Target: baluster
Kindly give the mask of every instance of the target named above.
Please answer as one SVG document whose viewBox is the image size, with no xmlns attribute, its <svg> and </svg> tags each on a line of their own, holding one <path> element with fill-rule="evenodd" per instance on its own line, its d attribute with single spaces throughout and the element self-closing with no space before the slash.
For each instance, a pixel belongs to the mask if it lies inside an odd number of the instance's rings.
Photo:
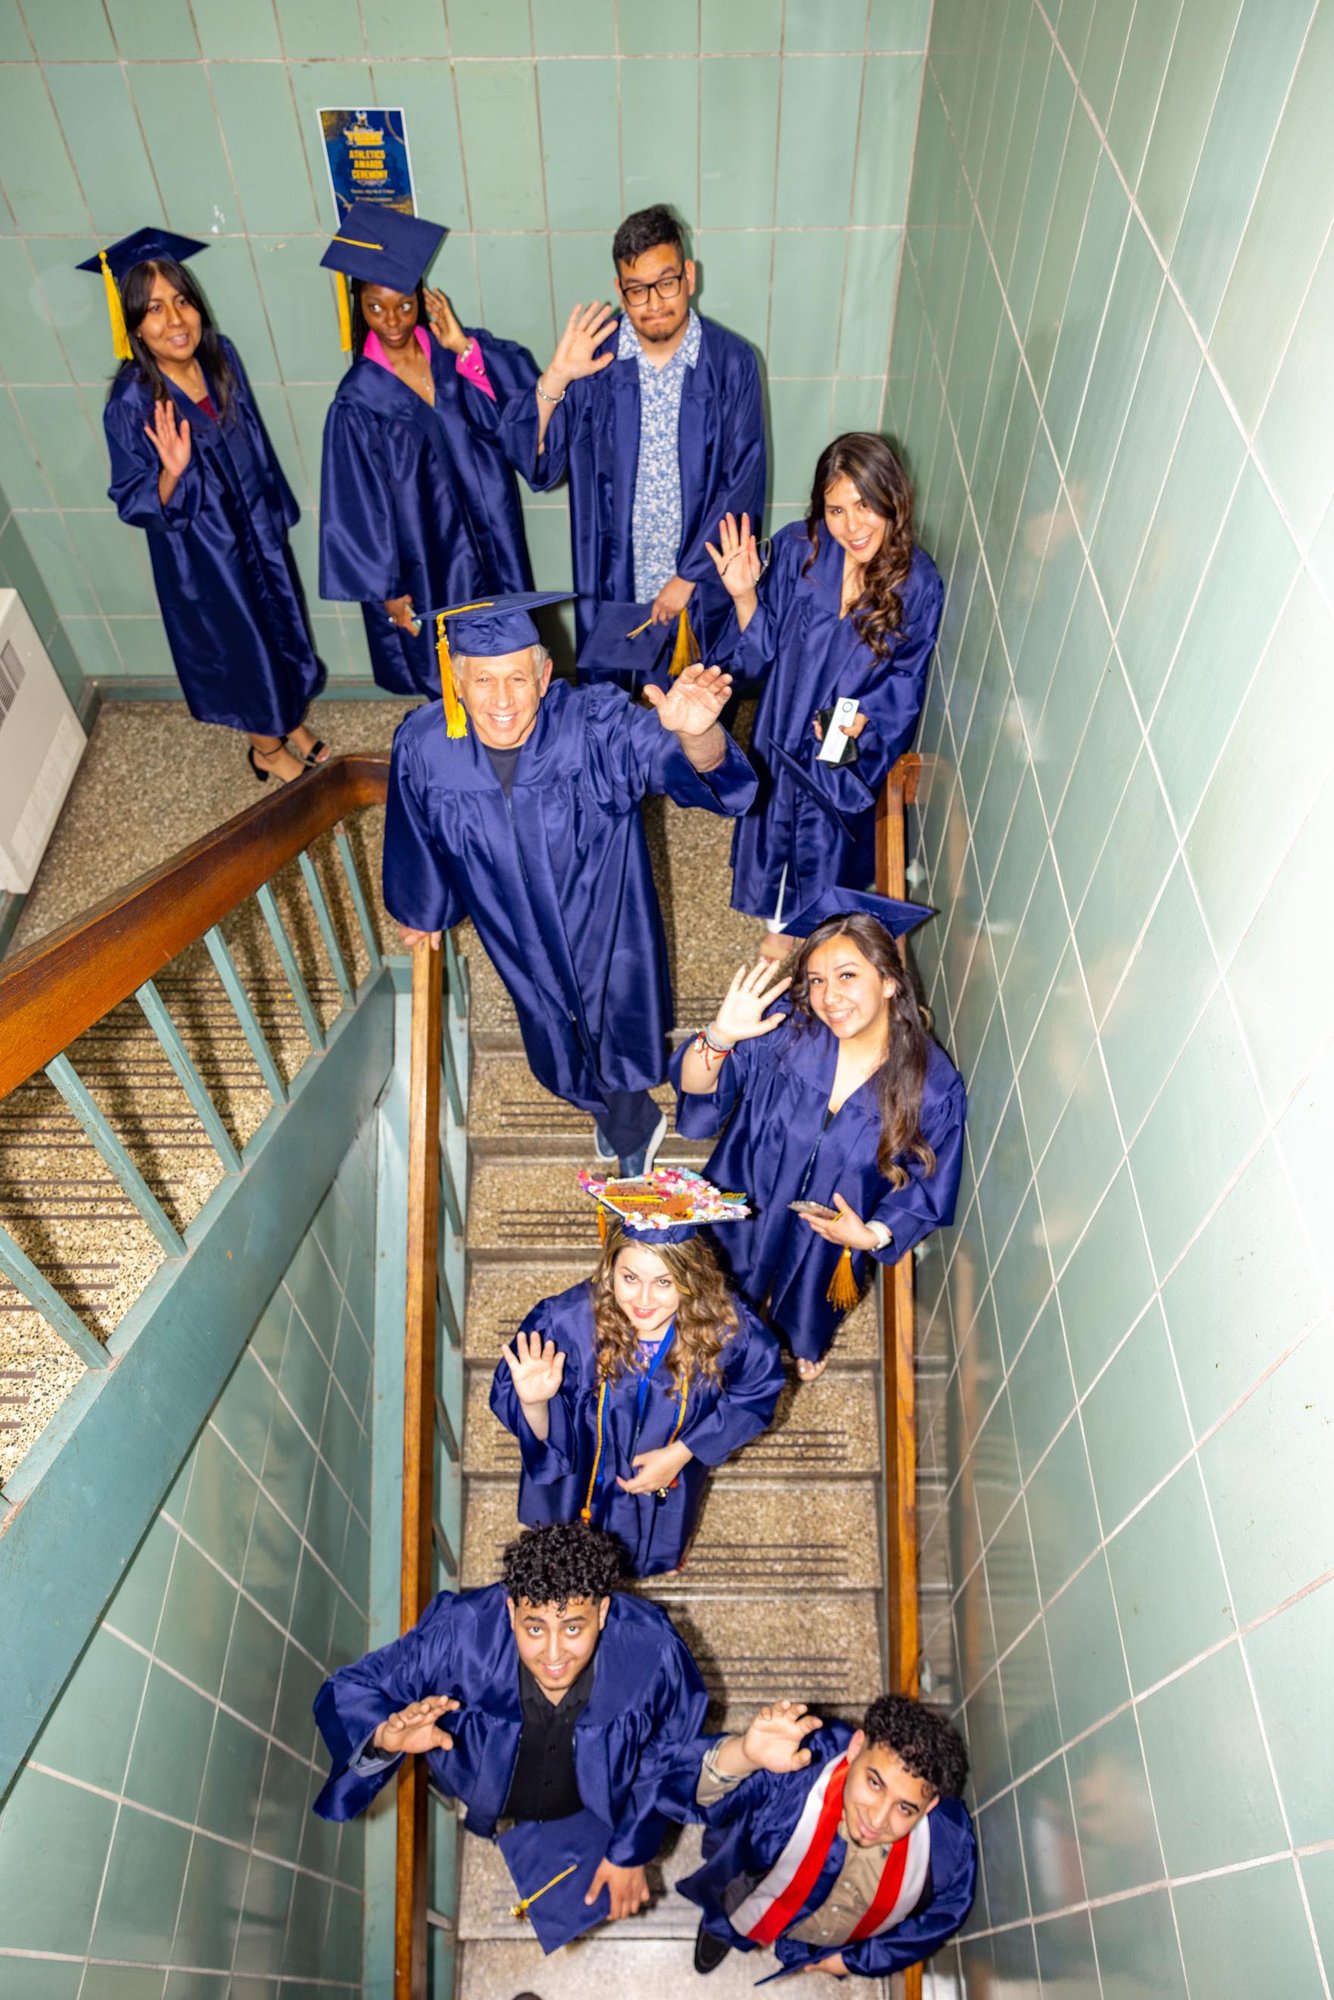
<svg viewBox="0 0 1334 2000">
<path fill-rule="evenodd" d="M 442 1035 L 442 1061 L 444 1088 L 455 1120 L 461 1127 L 465 1121 L 466 1113 L 451 1034 L 447 1025 Z"/>
<path fill-rule="evenodd" d="M 64 1054 L 55 1057 L 46 1067 L 46 1074 L 148 1227 L 170 1257 L 184 1256 L 186 1245 L 101 1110 Z"/>
<path fill-rule="evenodd" d="M 239 1172 L 242 1167 L 241 1157 L 160 994 L 151 979 L 138 989 L 136 997 L 166 1056 L 184 1089 L 188 1099 L 227 1171 Z"/>
<path fill-rule="evenodd" d="M 469 975 L 466 964 L 459 953 L 451 930 L 445 933 L 444 944 L 446 963 L 446 986 L 450 997 L 452 1010 L 456 1018 L 462 1019 L 468 1012 L 470 997 Z"/>
<path fill-rule="evenodd" d="M 461 1457 L 460 1447 L 455 1429 L 443 1397 L 437 1391 L 436 1400 L 436 1413 L 437 1427 L 446 1453 L 452 1465 L 458 1465 Z"/>
<path fill-rule="evenodd" d="M 312 1048 L 317 1052 L 323 1051 L 325 1044 L 324 1031 L 299 967 L 270 883 L 264 883 L 256 892 L 256 898 L 270 932 Z"/>
<path fill-rule="evenodd" d="M 370 971 L 377 971 L 382 964 L 382 955 L 357 863 L 344 825 L 340 823 L 334 830 L 334 838 L 368 956 Z"/>
<path fill-rule="evenodd" d="M 0 1271 L 89 1369 L 102 1370 L 108 1366 L 108 1356 L 103 1346 L 84 1326 L 72 1309 L 25 1254 L 6 1229 L 0 1226 Z"/>
<path fill-rule="evenodd" d="M 205 943 L 266 1086 L 275 1104 L 285 1104 L 288 1099 L 288 1090 L 220 930 L 215 926 L 205 934 Z"/>
<path fill-rule="evenodd" d="M 303 851 L 297 858 L 344 1004 L 352 1004 L 353 988 L 342 954 L 322 886 L 308 851 Z"/>
</svg>

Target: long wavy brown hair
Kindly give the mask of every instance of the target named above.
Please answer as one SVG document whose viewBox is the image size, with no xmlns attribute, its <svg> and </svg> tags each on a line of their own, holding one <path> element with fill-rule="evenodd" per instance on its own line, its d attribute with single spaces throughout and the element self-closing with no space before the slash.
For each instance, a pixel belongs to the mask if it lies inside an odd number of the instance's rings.
<svg viewBox="0 0 1334 2000">
<path fill-rule="evenodd" d="M 798 952 L 790 995 L 794 1017 L 802 1028 L 813 1028 L 817 1021 L 810 1004 L 808 970 L 811 957 L 820 946 L 838 937 L 848 937 L 880 978 L 894 981 L 894 990 L 888 1001 L 889 1027 L 886 1056 L 872 1076 L 881 1115 L 881 1132 L 877 1155 L 877 1169 L 896 1188 L 906 1185 L 910 1174 L 898 1163 L 900 1155 L 911 1154 L 929 1175 L 935 1169 L 936 1157 L 920 1127 L 920 1112 L 930 1048 L 929 1015 L 919 1001 L 910 976 L 888 931 L 877 920 L 860 911 L 822 921 L 812 932 Z"/>
<path fill-rule="evenodd" d="M 676 1316 L 675 1333 L 667 1358 L 676 1394 L 687 1391 L 698 1378 L 716 1384 L 720 1379 L 719 1356 L 739 1325 L 739 1316 L 719 1264 L 710 1246 L 700 1235 L 680 1243 L 655 1244 L 628 1235 L 609 1214 L 607 1233 L 594 1283 L 594 1311 L 598 1379 L 607 1381 L 642 1371 L 638 1335 L 614 1297 L 613 1275 L 616 1258 L 625 1247 L 645 1247 L 661 1258 L 681 1296 Z"/>
<path fill-rule="evenodd" d="M 888 521 L 885 539 L 865 571 L 863 594 L 849 614 L 861 639 L 870 647 L 877 666 L 890 657 L 903 614 L 899 588 L 908 578 L 914 545 L 914 494 L 909 478 L 887 441 L 877 434 L 856 432 L 840 435 L 825 448 L 816 466 L 806 524 L 812 552 L 802 572 L 807 573 L 818 555 L 828 488 L 843 475 L 851 480 L 863 502 Z"/>
</svg>

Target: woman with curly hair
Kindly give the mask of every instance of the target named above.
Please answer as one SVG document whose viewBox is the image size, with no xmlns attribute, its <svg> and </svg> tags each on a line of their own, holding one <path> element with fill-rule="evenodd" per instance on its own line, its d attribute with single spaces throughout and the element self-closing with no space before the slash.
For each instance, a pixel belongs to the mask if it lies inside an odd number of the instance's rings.
<svg viewBox="0 0 1334 2000">
<path fill-rule="evenodd" d="M 943 587 L 934 563 L 914 542 L 913 491 L 906 474 L 886 440 L 871 433 L 849 433 L 836 438 L 818 459 L 807 517 L 778 531 L 766 567 L 747 516 L 722 520 L 719 547 L 708 546 L 721 580 L 734 602 L 739 639 L 714 657 L 739 676 L 762 682 L 750 753 L 762 780 L 759 804 L 737 825 L 733 846 L 733 907 L 764 919 L 769 935 L 760 949 L 775 961 L 785 957 L 794 940 L 778 938 L 785 916 L 833 885 L 863 888 L 874 880 L 874 807 L 887 773 L 915 735 L 941 612 Z M 845 697 L 857 702 L 849 762 L 820 761 L 824 717 Z"/>
<path fill-rule="evenodd" d="M 642 1577 L 679 1569 L 695 1530 L 711 1469 L 769 1426 L 784 1379 L 780 1350 L 773 1336 L 729 1289 L 711 1246 L 692 1224 L 652 1230 L 610 1217 L 599 1265 L 594 1277 L 538 1304 L 503 1351 L 491 1391 L 491 1408 L 519 1442 L 522 1465 L 517 1517 L 526 1526 L 581 1517 L 621 1539 L 631 1574 Z"/>
<path fill-rule="evenodd" d="M 764 958 L 737 973 L 714 1018 L 673 1060 L 678 1132 L 689 1139 L 721 1136 L 704 1171 L 718 1184 L 747 1188 L 758 1218 L 722 1246 L 723 1260 L 740 1294 L 780 1332 L 793 1352 L 803 1381 L 822 1373 L 839 1322 L 856 1299 L 868 1255 L 886 1266 L 895 1263 L 933 1230 L 952 1222 L 961 1169 L 966 1100 L 963 1080 L 934 1039 L 893 941 L 931 913 L 920 906 L 834 889 L 792 917 L 794 930 L 808 932 L 789 979 Z M 768 1011 L 786 994 L 790 1005 Z"/>
</svg>

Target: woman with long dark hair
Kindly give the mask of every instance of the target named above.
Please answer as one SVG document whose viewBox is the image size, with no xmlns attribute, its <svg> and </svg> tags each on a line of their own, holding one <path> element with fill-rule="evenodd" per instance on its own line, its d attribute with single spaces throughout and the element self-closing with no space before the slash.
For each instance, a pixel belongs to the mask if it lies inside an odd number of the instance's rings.
<svg viewBox="0 0 1334 2000">
<path fill-rule="evenodd" d="M 248 763 L 256 778 L 291 781 L 329 754 L 303 721 L 309 704 L 325 683 L 325 671 L 315 653 L 300 582 L 286 538 L 300 511 L 271 445 L 236 349 L 218 330 L 203 293 L 184 261 L 208 245 L 161 231 L 142 230 L 103 253 L 114 328 L 124 359 L 109 392 L 103 420 L 111 461 L 110 497 L 123 521 L 146 530 L 152 571 L 171 653 L 190 712 L 199 720 L 238 729 L 249 737 Z M 102 254 L 79 267 L 95 271 L 104 264 Z"/>
<path fill-rule="evenodd" d="M 818 460 L 806 520 L 788 525 L 773 538 L 767 566 L 748 517 L 723 519 L 719 546 L 708 545 L 724 587 L 734 600 L 738 639 L 710 658 L 762 683 L 750 754 L 761 776 L 760 801 L 735 829 L 732 906 L 765 920 L 769 934 L 761 948 L 767 957 L 785 957 L 792 939 L 778 940 L 786 915 L 834 884 L 861 889 L 874 880 L 874 806 L 884 778 L 915 735 L 943 600 L 942 580 L 929 556 L 914 541 L 914 492 L 890 444 L 874 433 L 849 433 L 834 439 Z M 837 702 L 856 702 L 847 762 L 820 759 L 825 723 Z"/>
<path fill-rule="evenodd" d="M 765 959 L 737 973 L 712 1022 L 678 1051 L 671 1070 L 678 1090 L 677 1129 L 684 1138 L 719 1137 L 704 1172 L 722 1186 L 745 1187 L 758 1213 L 752 1225 L 718 1240 L 723 1261 L 741 1295 L 784 1336 L 806 1381 L 821 1373 L 839 1322 L 857 1297 L 868 1257 L 892 1265 L 931 1232 L 952 1221 L 961 1168 L 966 1099 L 962 1078 L 934 1039 L 893 940 L 931 913 L 887 898 L 834 889 L 792 917 L 794 932 L 807 932 L 789 979 Z"/>
<path fill-rule="evenodd" d="M 711 1469 L 769 1426 L 784 1379 L 779 1343 L 728 1287 L 711 1246 L 692 1224 L 651 1228 L 612 1218 L 594 1277 L 538 1304 L 503 1351 L 491 1391 L 491 1408 L 520 1444 L 522 1468 L 517 1518 L 528 1527 L 581 1516 L 621 1538 L 633 1575 L 648 1576 L 678 1569 L 694 1533 Z"/>
<path fill-rule="evenodd" d="M 443 226 L 368 204 L 354 204 L 321 262 L 349 283 L 351 366 L 338 388 L 325 424 L 320 507 L 320 591 L 325 598 L 360 602 L 375 681 L 392 692 L 439 698 L 441 690 L 431 610 L 533 588 L 516 477 L 499 443 L 499 418 L 512 395 L 530 395 L 539 370 L 527 350 L 479 328 L 462 328 L 445 293 L 424 286 L 424 273 L 445 233 Z"/>
</svg>

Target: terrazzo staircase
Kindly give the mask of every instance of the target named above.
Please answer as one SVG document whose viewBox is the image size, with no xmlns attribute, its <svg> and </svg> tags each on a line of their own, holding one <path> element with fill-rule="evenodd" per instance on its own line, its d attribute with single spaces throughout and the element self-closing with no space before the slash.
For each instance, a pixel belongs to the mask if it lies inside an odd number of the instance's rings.
<svg viewBox="0 0 1334 2000">
<path fill-rule="evenodd" d="M 873 1300 L 867 1298 L 845 1324 L 828 1371 L 812 1386 L 789 1381 L 772 1429 L 715 1474 L 685 1573 L 643 1587 L 670 1612 L 695 1654 L 709 1686 L 714 1727 L 742 1724 L 759 1701 L 788 1693 L 851 1715 L 881 1690 L 882 1489 L 877 1392 L 878 1334 Z M 488 1411 L 488 1391 L 501 1346 L 536 1301 L 590 1274 L 599 1252 L 594 1212 L 575 1181 L 575 1168 L 592 1163 L 590 1120 L 546 1094 L 527 1073 L 510 1004 L 487 962 L 470 953 L 473 1049 L 465 1364 L 463 1581 L 474 1586 L 495 1578 L 501 1548 L 517 1529 L 518 1448 Z M 507 2000 L 529 1991 L 544 2000 L 580 2000 L 600 1989 L 652 2000 L 694 1989 L 691 1951 L 697 1911 L 670 1886 L 698 1857 L 699 1830 L 684 1829 L 649 1871 L 655 1901 L 639 1917 L 599 1931 L 548 1960 L 512 1917 L 513 1890 L 496 1849 L 478 1839 L 463 1842 L 459 1992 L 471 2000 Z M 754 950 L 755 926 L 727 909 L 729 825 L 653 801 L 647 812 L 682 1032 L 709 1017 L 734 969 Z M 702 1990 L 726 2000 L 777 1966 L 768 1953 L 730 1957 Z M 679 1140 L 670 1127 L 659 1158 L 702 1165 L 709 1147 Z"/>
</svg>

